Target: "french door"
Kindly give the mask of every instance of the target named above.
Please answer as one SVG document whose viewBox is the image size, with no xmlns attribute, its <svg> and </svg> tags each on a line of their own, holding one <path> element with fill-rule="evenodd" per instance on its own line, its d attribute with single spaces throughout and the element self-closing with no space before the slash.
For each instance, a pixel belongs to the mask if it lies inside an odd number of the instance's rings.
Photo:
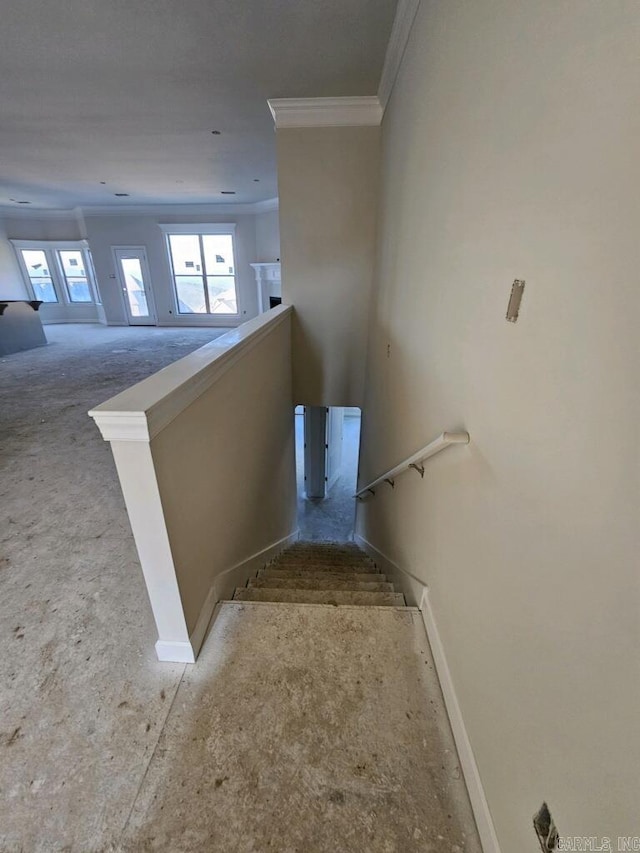
<svg viewBox="0 0 640 853">
<path fill-rule="evenodd" d="M 129 325 L 153 325 L 157 322 L 146 255 L 145 247 L 130 247 L 114 246 L 112 249 L 118 282 L 123 294 L 123 299 Z"/>
</svg>

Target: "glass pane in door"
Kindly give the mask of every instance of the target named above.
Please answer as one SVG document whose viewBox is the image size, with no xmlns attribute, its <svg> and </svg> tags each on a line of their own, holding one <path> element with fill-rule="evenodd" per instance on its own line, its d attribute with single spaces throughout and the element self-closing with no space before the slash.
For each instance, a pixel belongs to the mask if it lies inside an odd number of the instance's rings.
<svg viewBox="0 0 640 853">
<path fill-rule="evenodd" d="M 149 309 L 144 286 L 143 274 L 140 259 L 136 257 L 127 258 L 122 256 L 120 260 L 127 299 L 129 306 L 129 310 L 132 317 L 149 317 Z"/>
</svg>

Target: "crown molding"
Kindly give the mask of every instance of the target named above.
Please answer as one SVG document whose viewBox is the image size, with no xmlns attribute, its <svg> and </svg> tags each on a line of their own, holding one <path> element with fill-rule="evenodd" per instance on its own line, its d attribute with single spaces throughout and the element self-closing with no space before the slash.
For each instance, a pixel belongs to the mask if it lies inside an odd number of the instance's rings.
<svg viewBox="0 0 640 853">
<path fill-rule="evenodd" d="M 354 126 L 376 126 L 380 124 L 383 112 L 377 95 L 371 96 L 337 97 L 333 98 L 269 99 L 268 103 L 277 129 L 286 128 Z"/>
<path fill-rule="evenodd" d="M 33 218 L 46 219 L 77 219 L 81 213 L 79 208 L 59 209 L 29 207 L 29 209 L 23 208 L 18 208 L 7 205 L 0 205 L 0 218 L 7 219 L 29 219 Z"/>
<path fill-rule="evenodd" d="M 277 211 L 279 210 L 279 197 L 269 199 L 259 202 L 257 202 L 253 205 L 255 213 L 261 213 Z"/>
<path fill-rule="evenodd" d="M 415 18 L 420 5 L 421 0 L 399 0 L 387 49 L 378 91 L 378 97 L 383 111 L 385 110 L 399 72 L 404 54 Z"/>
<path fill-rule="evenodd" d="M 0 205 L 0 219 L 59 219 L 76 220 L 82 227 L 85 219 L 94 216 L 140 216 L 149 215 L 162 217 L 174 215 L 215 216 L 224 216 L 230 214 L 258 214 L 278 210 L 279 200 L 278 197 L 251 203 L 225 204 L 121 205 L 123 204 L 79 207 L 66 209 L 28 208 L 29 210 Z"/>
<path fill-rule="evenodd" d="M 87 206 L 80 209 L 85 219 L 94 216 L 126 215 L 131 216 L 141 216 L 145 215 L 160 216 L 183 215 L 206 216 L 212 215 L 219 216 L 262 213 L 278 209 L 278 197 L 257 202 L 239 203 L 203 204 L 141 205 L 127 205 Z"/>
</svg>

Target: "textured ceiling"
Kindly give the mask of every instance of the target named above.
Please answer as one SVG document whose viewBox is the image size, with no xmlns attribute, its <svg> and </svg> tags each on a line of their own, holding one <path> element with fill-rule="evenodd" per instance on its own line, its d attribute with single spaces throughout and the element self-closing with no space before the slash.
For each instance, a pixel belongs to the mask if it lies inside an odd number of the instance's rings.
<svg viewBox="0 0 640 853">
<path fill-rule="evenodd" d="M 26 208 L 9 199 L 30 201 L 34 207 L 119 204 L 241 202 L 257 201 L 277 195 L 274 127 L 266 101 L 268 97 L 309 97 L 376 94 L 397 0 L 23 0 L 0 0 L 0 204 Z M 234 196 L 220 195 L 223 190 L 236 191 Z M 128 193 L 130 198 L 117 198 L 114 193 Z"/>
</svg>

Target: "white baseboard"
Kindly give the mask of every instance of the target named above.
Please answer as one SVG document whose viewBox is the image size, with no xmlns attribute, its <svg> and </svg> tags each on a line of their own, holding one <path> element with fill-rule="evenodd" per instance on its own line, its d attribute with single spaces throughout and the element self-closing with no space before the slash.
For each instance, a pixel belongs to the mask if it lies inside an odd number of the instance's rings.
<svg viewBox="0 0 640 853">
<path fill-rule="evenodd" d="M 215 578 L 202 607 L 195 627 L 189 638 L 189 642 L 175 642 L 158 640 L 155 646 L 158 660 L 166 662 L 195 663 L 202 645 L 217 603 L 221 600 L 232 598 L 236 587 L 244 585 L 257 571 L 286 547 L 298 539 L 299 529 L 221 573 Z"/>
<path fill-rule="evenodd" d="M 92 319 L 91 318 L 75 319 L 71 318 L 57 319 L 48 319 L 42 321 L 42 326 L 70 324 L 99 324 L 100 322 L 97 317 Z"/>
<path fill-rule="evenodd" d="M 190 642 L 166 641 L 158 640 L 155 645 L 156 654 L 159 661 L 164 662 L 189 663 L 195 663 L 195 657 L 193 648 Z"/>
<path fill-rule="evenodd" d="M 429 590 L 425 587 L 420 606 L 421 611 L 446 707 L 477 827 L 484 853 L 500 853 L 500 848 L 470 741 L 468 736 L 441 640 L 429 599 Z"/>
<path fill-rule="evenodd" d="M 356 533 L 355 540 L 374 561 L 384 574 L 403 591 L 408 604 L 417 604 L 420 609 L 431 649 L 445 704 L 479 835 L 484 853 L 500 853 L 500 849 L 470 741 L 466 729 L 441 640 L 430 603 L 428 587 L 421 581 L 403 569 L 361 536 Z"/>
<path fill-rule="evenodd" d="M 373 559 L 377 566 L 387 577 L 390 582 L 394 583 L 404 595 L 407 605 L 419 607 L 423 593 L 426 588 L 424 583 L 403 569 L 359 534 L 354 534 L 354 541 Z"/>
</svg>

